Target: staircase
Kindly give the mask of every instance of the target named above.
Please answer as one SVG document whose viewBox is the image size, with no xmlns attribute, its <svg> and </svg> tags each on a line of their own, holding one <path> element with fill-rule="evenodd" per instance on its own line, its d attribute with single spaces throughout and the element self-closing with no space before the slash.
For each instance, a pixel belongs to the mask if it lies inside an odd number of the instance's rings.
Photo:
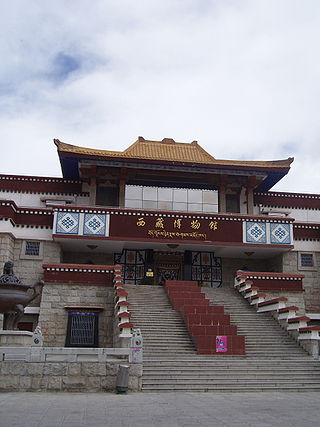
<svg viewBox="0 0 320 427">
<path fill-rule="evenodd" d="M 299 346 L 295 340 L 290 337 L 286 331 L 282 329 L 269 312 L 257 313 L 241 295 L 231 288 L 224 288 L 212 289 L 204 288 L 204 292 L 213 305 L 224 305 L 226 313 L 230 314 L 231 324 L 237 325 L 239 334 L 246 336 L 246 355 L 250 357 L 257 357 L 288 358 L 303 357 L 308 354 Z"/>
<path fill-rule="evenodd" d="M 232 356 L 220 355 L 206 356 L 198 355 L 195 349 L 180 315 L 171 308 L 165 289 L 160 286 L 126 285 L 125 288 L 128 293 L 132 323 L 141 330 L 144 341 L 143 383 L 142 390 L 146 392 L 167 391 L 313 391 L 320 391 L 320 364 L 305 353 L 303 349 L 281 329 L 275 320 L 267 313 L 258 313 L 231 288 L 205 289 L 206 294 L 213 304 L 225 305 L 225 313 L 231 314 L 231 324 L 238 325 L 238 333 L 246 336 L 246 356 Z"/>
</svg>

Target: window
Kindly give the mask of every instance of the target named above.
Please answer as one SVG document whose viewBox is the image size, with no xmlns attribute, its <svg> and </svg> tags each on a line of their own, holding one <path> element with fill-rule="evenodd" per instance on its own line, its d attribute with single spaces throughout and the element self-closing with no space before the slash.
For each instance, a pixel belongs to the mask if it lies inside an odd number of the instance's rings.
<svg viewBox="0 0 320 427">
<path fill-rule="evenodd" d="M 91 311 L 69 311 L 68 314 L 67 335 L 66 338 L 66 347 L 98 347 L 98 317 L 99 313 Z"/>
<path fill-rule="evenodd" d="M 226 194 L 226 212 L 229 213 L 238 213 L 240 212 L 239 201 L 239 196 L 235 194 Z"/>
<path fill-rule="evenodd" d="M 211 213 L 218 212 L 218 190 L 191 189 L 183 188 L 157 187 L 128 185 L 126 186 L 125 201 L 125 207 L 131 209 L 146 209 L 172 211 L 199 212 L 204 212 Z"/>
<path fill-rule="evenodd" d="M 26 240 L 22 242 L 22 246 L 20 255 L 20 259 L 42 259 L 43 255 L 43 243 L 39 241 L 31 240 Z"/>
<path fill-rule="evenodd" d="M 309 270 L 314 271 L 316 270 L 316 266 L 315 253 L 311 252 L 299 252 L 298 255 L 298 269 L 301 270 Z"/>
<path fill-rule="evenodd" d="M 26 241 L 25 250 L 25 255 L 39 256 L 40 252 L 40 242 L 34 241 Z"/>
<path fill-rule="evenodd" d="M 97 205 L 102 206 L 109 206 L 114 207 L 114 206 L 118 207 L 119 205 L 119 189 L 115 187 L 107 186 L 102 184 L 98 184 L 97 186 L 96 203 Z"/>
<path fill-rule="evenodd" d="M 301 266 L 304 267 L 313 267 L 313 256 L 312 254 L 308 254 L 304 253 L 300 255 L 301 257 Z"/>
</svg>

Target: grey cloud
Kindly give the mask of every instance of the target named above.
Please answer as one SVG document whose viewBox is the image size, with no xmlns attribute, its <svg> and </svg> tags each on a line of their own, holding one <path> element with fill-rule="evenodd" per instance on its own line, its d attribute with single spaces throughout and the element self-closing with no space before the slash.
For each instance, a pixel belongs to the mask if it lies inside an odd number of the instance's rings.
<svg viewBox="0 0 320 427">
<path fill-rule="evenodd" d="M 144 1 L 96 1 L 84 1 L 30 2 L 25 10 L 19 7 L 20 1 L 13 0 L 2 5 L 0 51 L 2 62 L 1 80 L 0 137 L 8 146 L 13 146 L 27 158 L 29 142 L 39 140 L 38 150 L 41 161 L 29 171 L 25 162 L 10 164 L 9 151 L 6 162 L 0 160 L 2 168 L 12 167 L 11 172 L 42 174 L 42 165 L 50 165 L 45 174 L 59 175 L 60 171 L 55 152 L 50 150 L 52 138 L 56 137 L 74 144 L 107 149 L 124 149 L 139 135 L 159 140 L 166 136 L 182 142 L 196 140 L 215 157 L 253 160 L 276 159 L 295 156 L 294 166 L 286 179 L 278 184 L 287 190 L 316 192 L 320 182 L 319 134 L 320 86 L 320 55 L 318 47 L 320 36 L 320 5 L 318 1 L 301 2 L 296 0 L 271 1 L 211 1 L 205 2 L 164 0 Z M 314 171 L 312 179 L 307 179 L 308 171 Z"/>
</svg>

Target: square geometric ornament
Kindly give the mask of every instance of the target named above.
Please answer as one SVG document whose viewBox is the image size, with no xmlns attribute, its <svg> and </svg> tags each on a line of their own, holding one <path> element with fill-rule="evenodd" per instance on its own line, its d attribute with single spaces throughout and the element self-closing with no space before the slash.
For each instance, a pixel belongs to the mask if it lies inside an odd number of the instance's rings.
<svg viewBox="0 0 320 427">
<path fill-rule="evenodd" d="M 290 224 L 286 224 L 288 223 L 283 224 L 271 223 L 270 233 L 271 235 L 271 243 L 276 244 L 289 244 L 291 243 L 290 232 Z"/>
<path fill-rule="evenodd" d="M 246 222 L 246 242 L 255 243 L 266 243 L 266 224 L 261 222 Z"/>
<path fill-rule="evenodd" d="M 104 214 L 85 214 L 84 217 L 84 225 L 83 234 L 86 235 L 97 235 L 101 236 L 101 235 L 105 236 L 106 226 L 106 215 Z"/>
<path fill-rule="evenodd" d="M 78 234 L 79 224 L 79 213 L 63 212 L 58 212 L 57 214 L 56 231 L 57 234 Z"/>
</svg>

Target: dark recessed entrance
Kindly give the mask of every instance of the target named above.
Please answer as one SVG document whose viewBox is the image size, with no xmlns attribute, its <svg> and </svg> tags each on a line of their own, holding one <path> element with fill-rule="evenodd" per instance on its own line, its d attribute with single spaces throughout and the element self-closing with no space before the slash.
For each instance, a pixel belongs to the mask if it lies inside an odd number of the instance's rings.
<svg viewBox="0 0 320 427">
<path fill-rule="evenodd" d="M 182 253 L 157 252 L 156 252 L 154 255 L 154 266 L 155 280 L 155 284 L 163 284 L 167 280 L 183 280 L 184 254 Z"/>
</svg>

